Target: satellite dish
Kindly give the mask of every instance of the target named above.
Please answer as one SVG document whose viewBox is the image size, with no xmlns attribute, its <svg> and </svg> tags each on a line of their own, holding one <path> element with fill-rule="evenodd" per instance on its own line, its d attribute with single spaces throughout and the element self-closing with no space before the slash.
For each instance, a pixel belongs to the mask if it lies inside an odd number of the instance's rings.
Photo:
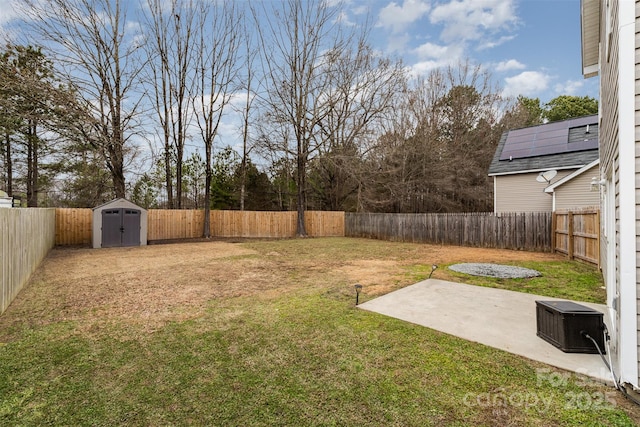
<svg viewBox="0 0 640 427">
<path fill-rule="evenodd" d="M 547 170 L 549 171 L 542 172 L 537 176 L 536 180 L 541 183 L 545 182 L 548 183 L 557 175 L 557 170 Z"/>
</svg>

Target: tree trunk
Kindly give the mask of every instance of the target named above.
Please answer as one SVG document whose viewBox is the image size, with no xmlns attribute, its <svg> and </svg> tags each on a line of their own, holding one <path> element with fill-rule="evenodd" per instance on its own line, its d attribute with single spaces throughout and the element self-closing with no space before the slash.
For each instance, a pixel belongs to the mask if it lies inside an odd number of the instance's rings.
<svg viewBox="0 0 640 427">
<path fill-rule="evenodd" d="M 210 198 L 211 184 L 212 178 L 211 157 L 212 151 L 211 142 L 206 142 L 205 153 L 205 194 L 204 211 L 204 215 L 203 238 L 211 238 L 210 212 L 211 204 Z"/>
<path fill-rule="evenodd" d="M 241 177 L 240 200 L 240 211 L 244 211 L 245 202 L 246 174 L 246 154 L 243 156 L 243 157 L 241 165 Z M 246 153 L 246 149 L 245 147 L 245 152 Z"/>
<path fill-rule="evenodd" d="M 183 163 L 182 160 L 183 154 L 181 150 L 177 150 L 176 171 L 176 189 L 177 209 L 182 209 L 182 167 Z"/>
<path fill-rule="evenodd" d="M 12 176 L 13 172 L 12 167 L 11 142 L 10 134 L 6 132 L 6 143 L 5 158 L 6 172 L 7 176 L 6 181 L 7 188 L 6 189 L 8 196 L 13 197 L 12 182 Z"/>
<path fill-rule="evenodd" d="M 36 126 L 32 120 L 28 120 L 27 139 L 27 207 L 38 207 L 38 193 L 37 188 L 38 174 L 37 170 L 38 166 L 37 149 L 37 137 Z"/>
<path fill-rule="evenodd" d="M 165 148 L 165 174 L 167 191 L 168 205 L 169 210 L 174 208 L 173 185 L 171 169 L 171 154 L 170 143 L 166 141 Z"/>
<path fill-rule="evenodd" d="M 300 152 L 302 147 L 300 147 L 297 159 L 297 237 L 307 237 L 307 233 L 305 225 L 306 192 L 306 162 L 304 153 Z"/>
<path fill-rule="evenodd" d="M 114 187 L 115 197 L 118 198 L 125 198 L 126 194 L 125 187 L 125 178 L 122 164 L 114 165 L 114 168 L 112 172 L 112 178 Z"/>
<path fill-rule="evenodd" d="M 39 161 L 38 154 L 39 148 L 36 125 L 34 123 L 33 133 L 34 137 L 33 144 L 33 182 L 32 186 L 33 202 L 32 207 L 38 207 L 39 185 Z"/>
</svg>

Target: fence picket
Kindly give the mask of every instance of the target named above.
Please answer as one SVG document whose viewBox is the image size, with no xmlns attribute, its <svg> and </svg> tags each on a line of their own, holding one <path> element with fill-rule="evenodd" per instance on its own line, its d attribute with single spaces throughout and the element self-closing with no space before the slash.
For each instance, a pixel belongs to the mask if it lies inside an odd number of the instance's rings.
<svg viewBox="0 0 640 427">
<path fill-rule="evenodd" d="M 354 213 L 315 211 L 305 211 L 305 222 L 308 234 L 315 237 L 330 236 L 364 237 L 398 241 L 537 251 L 557 251 L 598 265 L 599 253 L 599 211 L 594 209 L 571 212 L 545 212 L 497 214 L 491 213 L 404 214 L 382 213 Z M 297 212 L 291 211 L 281 212 L 225 211 L 213 210 L 210 215 L 212 237 L 286 238 L 295 237 Z M 203 228 L 204 212 L 200 210 L 152 210 L 148 210 L 148 240 L 186 239 L 201 237 Z M 92 209 L 56 209 L 56 224 L 55 233 L 57 245 L 85 245 L 91 242 Z"/>
<path fill-rule="evenodd" d="M 373 213 L 345 213 L 345 236 L 350 237 L 363 237 L 424 243 L 526 250 L 539 251 L 551 251 L 551 213 L 517 213 L 509 214 L 479 213 L 415 214 Z"/>
<path fill-rule="evenodd" d="M 599 209 L 594 208 L 571 211 L 567 210 L 559 211 L 554 213 L 554 224 L 552 230 L 555 251 L 565 254 L 571 259 L 575 258 L 598 265 L 600 253 L 599 242 L 600 222 Z"/>
<path fill-rule="evenodd" d="M 244 211 L 223 211 L 215 210 L 210 213 L 211 227 L 211 236 L 216 237 L 280 238 L 295 237 L 297 213 L 290 211 L 268 212 Z M 151 209 L 147 211 L 148 217 L 147 240 L 152 241 L 156 240 L 189 239 L 201 237 L 203 230 L 204 210 L 159 210 Z M 56 213 L 56 225 L 55 232 L 57 245 L 91 245 L 92 221 L 93 209 L 67 209 L 57 208 Z M 305 214 L 305 223 L 308 235 L 313 237 L 332 236 L 344 236 L 344 212 L 308 211 Z"/>
<path fill-rule="evenodd" d="M 2 255 L 0 259 L 0 314 L 6 309 L 53 246 L 55 238 L 55 213 L 53 209 L 24 208 L 1 208 L 0 213 L 0 247 Z"/>
</svg>

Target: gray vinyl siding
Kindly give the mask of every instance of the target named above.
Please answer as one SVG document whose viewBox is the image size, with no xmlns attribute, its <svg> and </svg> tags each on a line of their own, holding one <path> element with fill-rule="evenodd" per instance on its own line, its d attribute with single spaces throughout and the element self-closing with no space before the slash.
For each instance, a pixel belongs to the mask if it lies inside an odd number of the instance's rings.
<svg viewBox="0 0 640 427">
<path fill-rule="evenodd" d="M 609 276 L 605 273 L 610 269 L 615 269 L 615 280 L 619 283 L 618 263 L 619 259 L 619 234 L 618 209 L 619 205 L 617 156 L 618 150 L 618 83 L 617 54 L 617 38 L 610 38 L 606 31 L 606 14 L 604 8 L 601 12 L 600 33 L 602 47 L 607 43 L 607 39 L 611 40 L 613 45 L 608 47 L 612 51 L 607 58 L 602 48 L 600 62 L 600 112 L 601 116 L 599 130 L 599 148 L 601 175 L 611 179 L 615 190 L 615 195 L 612 201 L 614 205 L 613 217 L 607 220 L 615 222 L 613 235 L 605 236 L 601 227 L 602 240 L 614 245 L 614 259 L 609 259 L 606 246 L 601 244 L 601 265 L 603 269 L 605 280 Z M 616 8 L 612 15 L 617 19 L 617 3 L 613 2 L 612 7 Z M 601 224 L 602 228 L 606 224 Z"/>
<path fill-rule="evenodd" d="M 591 207 L 598 207 L 600 203 L 599 191 L 591 191 L 591 181 L 593 177 L 599 177 L 599 166 L 595 166 L 555 189 L 555 209 L 569 209 Z"/>
<path fill-rule="evenodd" d="M 614 227 L 613 236 L 609 236 L 610 240 L 614 245 L 614 259 L 607 259 L 607 268 L 614 268 L 615 288 L 618 294 L 620 286 L 620 273 L 619 269 L 620 257 L 620 205 L 619 182 L 619 104 L 618 93 L 619 87 L 618 76 L 618 33 L 611 37 L 606 32 L 606 28 L 610 27 L 617 32 L 618 20 L 618 3 L 614 1 L 610 4 L 612 8 L 611 16 L 613 21 L 608 27 L 606 23 L 607 14 L 602 12 L 601 33 L 603 47 L 610 42 L 607 48 L 603 48 L 601 53 L 601 102 L 600 142 L 601 169 L 604 175 L 611 178 L 614 186 L 614 220 Z"/>
<path fill-rule="evenodd" d="M 621 258 L 620 247 L 621 236 L 620 221 L 620 162 L 627 159 L 620 159 L 619 112 L 619 99 L 618 95 L 621 89 L 619 79 L 619 22 L 618 17 L 620 0 L 611 2 L 611 22 L 607 25 L 607 13 L 601 13 L 600 83 L 601 89 L 600 105 L 601 117 L 599 129 L 600 133 L 600 147 L 601 169 L 603 176 L 611 177 L 615 194 L 615 230 L 612 239 L 615 245 L 614 255 L 615 259 L 606 259 L 606 269 L 614 268 L 616 286 L 620 291 L 621 283 L 621 276 L 619 267 Z M 638 170 L 640 170 L 638 159 L 639 155 L 640 91 L 639 83 L 640 51 L 640 36 L 639 32 L 640 2 L 636 0 L 635 5 L 635 86 L 634 90 L 635 102 L 634 116 L 635 134 L 635 141 L 628 141 L 635 145 L 635 182 L 636 218 L 640 216 L 640 208 L 638 204 L 639 184 Z M 640 318 L 639 314 L 640 301 L 636 298 L 636 314 L 638 344 L 640 344 Z M 636 220 L 636 261 L 640 260 L 638 252 L 640 241 L 638 234 L 640 223 Z M 640 271 L 636 266 L 636 292 L 640 296 Z M 636 362 L 640 373 L 640 348 L 636 348 Z M 607 27 L 612 30 L 611 36 L 607 32 Z M 636 384 L 640 381 L 636 377 Z"/>
<path fill-rule="evenodd" d="M 640 193 L 640 109 L 640 74 L 639 70 L 640 66 L 640 29 L 639 25 L 640 13 L 640 1 L 636 1 L 635 6 L 635 41 L 634 45 L 635 51 L 634 75 L 635 85 L 635 110 L 634 114 L 635 136 L 635 195 L 636 241 L 636 309 L 637 325 L 640 325 L 640 267 L 640 236 L 638 230 L 640 230 L 640 207 L 638 194 Z M 638 371 L 640 373 L 640 327 L 638 329 Z M 640 383 L 640 374 L 639 375 L 638 383 Z"/>
<path fill-rule="evenodd" d="M 520 212 L 551 212 L 553 200 L 552 195 L 544 192 L 548 184 L 539 182 L 536 180 L 538 173 L 529 173 L 495 176 L 495 202 L 494 211 L 497 213 Z M 576 170 L 560 170 L 551 183 L 552 184 Z"/>
</svg>

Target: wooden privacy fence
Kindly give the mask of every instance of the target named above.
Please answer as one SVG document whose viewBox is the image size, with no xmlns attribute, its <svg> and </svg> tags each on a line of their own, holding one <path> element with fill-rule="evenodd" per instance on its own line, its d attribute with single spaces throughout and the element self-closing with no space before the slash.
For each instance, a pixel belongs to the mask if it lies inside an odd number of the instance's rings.
<svg viewBox="0 0 640 427">
<path fill-rule="evenodd" d="M 155 240 L 178 239 L 184 239 L 202 237 L 203 230 L 204 210 L 148 210 L 147 213 L 147 240 L 151 241 Z"/>
<path fill-rule="evenodd" d="M 284 238 L 296 236 L 297 211 L 246 211 L 212 210 L 210 216 L 212 237 Z M 197 238 L 202 236 L 204 216 L 204 210 L 148 210 L 148 240 L 180 239 L 185 238 Z M 307 234 L 313 237 L 344 236 L 344 212 L 310 211 L 305 211 L 305 223 Z"/>
<path fill-rule="evenodd" d="M 27 209 L 15 208 L 1 208 L 0 213 L 0 247 L 2 256 L 0 260 L 1 291 L 0 296 L 0 314 L 6 309 L 53 246 L 55 239 L 55 210 L 31 208 Z"/>
<path fill-rule="evenodd" d="M 585 209 L 576 211 L 558 211 L 553 214 L 552 237 L 552 242 L 554 251 L 566 254 L 571 259 L 579 259 L 599 266 L 600 242 L 600 215 L 598 209 Z"/>
<path fill-rule="evenodd" d="M 551 251 L 551 224 L 552 218 L 550 212 L 510 213 L 505 214 L 483 213 L 419 214 L 365 213 L 345 213 L 345 235 L 349 237 L 365 237 L 398 241 L 465 246 L 542 251 Z"/>
<path fill-rule="evenodd" d="M 210 213 L 212 237 L 284 238 L 294 237 L 296 233 L 297 212 L 291 211 L 266 212 L 246 211 L 225 211 L 215 210 Z M 148 224 L 147 241 L 198 238 L 202 236 L 204 216 L 204 210 L 159 210 L 149 209 L 147 213 Z M 92 209 L 56 209 L 56 245 L 91 245 L 92 216 Z M 309 211 L 305 213 L 305 224 L 308 235 L 314 237 L 344 236 L 344 212 Z"/>
<path fill-rule="evenodd" d="M 57 208 L 55 211 L 55 245 L 91 245 L 92 241 L 92 209 Z"/>
<path fill-rule="evenodd" d="M 269 237 L 278 238 L 295 236 L 297 228 L 297 211 L 276 212 L 272 211 L 265 212 L 261 211 L 212 211 L 211 217 L 212 233 L 220 237 Z M 308 235 L 312 237 L 333 237 L 345 235 L 344 212 L 318 211 L 305 211 L 305 227 Z"/>
</svg>

